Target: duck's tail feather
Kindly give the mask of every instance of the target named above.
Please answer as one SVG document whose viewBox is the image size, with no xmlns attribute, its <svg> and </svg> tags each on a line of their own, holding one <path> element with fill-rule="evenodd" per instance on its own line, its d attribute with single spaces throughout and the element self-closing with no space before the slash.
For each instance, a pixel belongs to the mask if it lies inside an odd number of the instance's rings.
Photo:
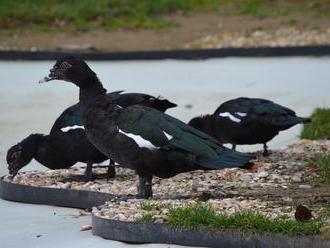
<svg viewBox="0 0 330 248">
<path fill-rule="evenodd" d="M 297 117 L 300 119 L 301 123 L 310 123 L 312 121 L 311 118 Z"/>
<path fill-rule="evenodd" d="M 251 160 L 255 159 L 255 156 L 250 154 L 242 153 L 234 151 L 226 150 L 218 153 L 219 155 L 218 159 L 206 160 L 200 160 L 196 161 L 197 164 L 203 167 L 210 169 L 214 169 L 233 168 L 248 165 L 252 163 Z"/>
</svg>

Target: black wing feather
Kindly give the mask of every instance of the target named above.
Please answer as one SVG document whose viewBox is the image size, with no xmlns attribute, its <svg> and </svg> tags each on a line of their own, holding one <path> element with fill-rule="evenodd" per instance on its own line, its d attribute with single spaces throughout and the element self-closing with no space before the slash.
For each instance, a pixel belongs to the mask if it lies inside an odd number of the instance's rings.
<svg viewBox="0 0 330 248">
<path fill-rule="evenodd" d="M 156 146 L 165 147 L 169 145 L 174 148 L 181 149 L 192 153 L 198 156 L 209 159 L 214 159 L 218 158 L 218 154 L 217 149 L 228 151 L 230 150 L 221 146 L 217 140 L 191 127 L 177 119 L 167 115 L 161 112 L 147 107 L 136 106 L 132 106 L 121 110 L 120 117 L 118 120 L 117 124 L 120 129 L 126 132 L 136 134 L 134 135 L 139 135 L 145 139 L 148 140 Z M 168 140 L 164 132 L 172 136 L 172 139 Z"/>
</svg>

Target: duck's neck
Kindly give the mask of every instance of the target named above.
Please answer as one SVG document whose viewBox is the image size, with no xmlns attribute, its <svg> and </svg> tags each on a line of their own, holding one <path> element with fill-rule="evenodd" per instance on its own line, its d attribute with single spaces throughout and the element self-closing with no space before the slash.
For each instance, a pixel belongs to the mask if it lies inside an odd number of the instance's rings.
<svg viewBox="0 0 330 248">
<path fill-rule="evenodd" d="M 23 139 L 20 143 L 24 150 L 26 155 L 26 165 L 36 156 L 40 140 L 42 139 L 42 135 L 40 134 L 32 134 L 27 137 L 28 138 Z"/>
<path fill-rule="evenodd" d="M 79 82 L 80 92 L 80 97 L 79 95 L 80 101 L 80 102 L 85 103 L 87 103 L 96 99 L 94 98 L 102 97 L 106 94 L 106 90 L 103 88 L 102 84 L 96 76 L 96 75 L 84 79 Z"/>
</svg>

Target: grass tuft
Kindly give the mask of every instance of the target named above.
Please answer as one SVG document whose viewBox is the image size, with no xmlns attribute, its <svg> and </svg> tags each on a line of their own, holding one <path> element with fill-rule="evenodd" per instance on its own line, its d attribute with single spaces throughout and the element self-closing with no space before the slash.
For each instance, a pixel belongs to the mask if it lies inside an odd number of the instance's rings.
<svg viewBox="0 0 330 248">
<path fill-rule="evenodd" d="M 330 155 L 328 154 L 322 154 L 310 160 L 309 161 L 309 165 L 313 167 L 317 168 L 319 176 L 312 179 L 313 182 L 317 183 L 321 183 L 330 184 Z"/>
<path fill-rule="evenodd" d="M 142 215 L 139 219 L 138 217 L 135 221 L 139 223 L 151 223 L 155 221 L 155 217 L 154 219 L 153 215 L 149 214 L 146 214 Z"/>
<path fill-rule="evenodd" d="M 159 204 L 155 203 L 146 202 L 142 202 L 139 207 L 141 209 L 147 211 L 160 210 L 161 206 Z"/>
<path fill-rule="evenodd" d="M 330 108 L 317 108 L 313 113 L 311 117 L 312 121 L 313 122 L 305 124 L 301 135 L 301 138 L 314 140 L 323 139 L 330 139 Z"/>
<path fill-rule="evenodd" d="M 180 208 L 176 208 L 170 209 L 168 223 L 172 225 L 179 226 L 187 229 L 191 229 L 204 227 L 226 229 L 239 229 L 245 231 L 251 231 L 279 233 L 294 235 L 300 234 L 304 235 L 311 234 L 318 234 L 323 224 L 321 221 L 300 222 L 283 217 L 274 219 L 271 219 L 260 214 L 251 211 L 239 212 L 230 215 L 222 214 L 218 214 L 211 208 L 207 205 L 203 204 L 197 204 L 197 205 Z"/>
</svg>

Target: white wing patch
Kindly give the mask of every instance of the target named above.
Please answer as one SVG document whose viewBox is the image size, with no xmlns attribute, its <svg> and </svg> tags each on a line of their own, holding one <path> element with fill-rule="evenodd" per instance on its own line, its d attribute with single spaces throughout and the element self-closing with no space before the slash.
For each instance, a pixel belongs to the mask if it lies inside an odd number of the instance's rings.
<svg viewBox="0 0 330 248">
<path fill-rule="evenodd" d="M 232 121 L 237 123 L 241 122 L 241 120 L 237 118 L 230 113 L 228 112 L 223 112 L 225 113 L 220 113 L 219 116 L 223 117 L 227 117 Z"/>
<path fill-rule="evenodd" d="M 222 112 L 224 113 L 220 113 L 219 116 L 223 117 L 227 117 L 232 121 L 238 123 L 242 122 L 240 121 L 242 120 L 238 118 L 231 114 L 232 113 L 226 112 Z M 235 114 L 239 116 L 244 117 L 248 114 L 240 112 L 235 112 Z"/>
<path fill-rule="evenodd" d="M 174 139 L 173 138 L 173 136 L 164 131 L 163 132 L 168 140 Z"/>
<path fill-rule="evenodd" d="M 234 113 L 242 117 L 244 117 L 248 114 L 247 113 L 237 112 Z"/>
<path fill-rule="evenodd" d="M 104 165 L 104 167 L 109 166 L 110 160 L 108 160 L 110 159 L 106 160 L 100 163 L 98 163 L 98 165 L 103 167 Z M 115 165 L 117 165 L 119 164 L 115 162 Z"/>
<path fill-rule="evenodd" d="M 138 146 L 142 148 L 142 147 L 152 149 L 158 149 L 159 147 L 154 146 L 151 142 L 143 138 L 142 136 L 133 134 L 134 133 L 127 133 L 119 129 L 118 129 L 120 133 L 122 133 L 128 137 L 133 139 L 138 145 Z"/>
<path fill-rule="evenodd" d="M 71 130 L 78 129 L 84 129 L 84 126 L 75 125 L 73 126 L 69 126 L 62 128 L 61 129 L 62 132 L 67 132 Z"/>
<path fill-rule="evenodd" d="M 119 105 L 117 105 L 113 108 L 116 110 L 123 109 L 123 107 Z"/>
</svg>

